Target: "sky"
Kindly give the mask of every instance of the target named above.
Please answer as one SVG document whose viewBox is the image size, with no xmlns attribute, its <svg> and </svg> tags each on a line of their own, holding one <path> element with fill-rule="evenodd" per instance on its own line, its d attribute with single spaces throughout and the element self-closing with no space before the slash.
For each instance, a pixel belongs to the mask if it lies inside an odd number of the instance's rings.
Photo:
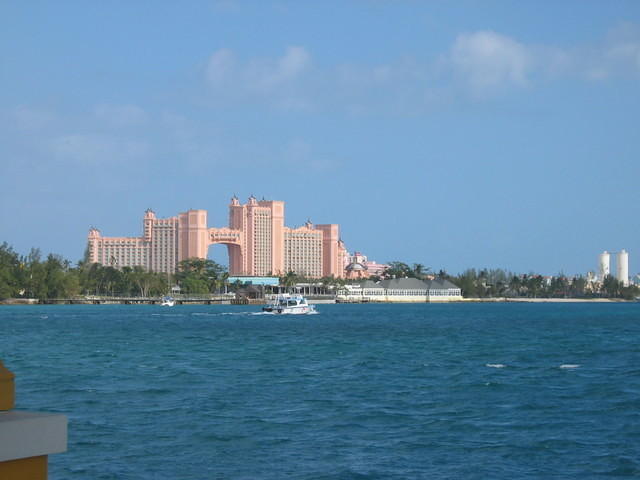
<svg viewBox="0 0 640 480">
<path fill-rule="evenodd" d="M 640 5 L 639 1 L 384 1 L 123 1 L 64 1 L 0 2 L 0 239 L 24 255 L 34 246 L 75 261 L 82 259 L 90 226 L 98 227 L 104 236 L 140 236 L 144 211 L 151 207 L 162 219 L 190 209 L 207 209 L 210 227 L 227 226 L 229 199 L 235 194 L 244 202 L 249 196 L 286 201 L 286 224 L 338 223 L 348 251 L 358 251 L 379 262 L 398 260 L 457 273 L 469 268 L 502 268 L 521 273 L 576 274 L 596 269 L 599 252 L 628 250 L 631 275 L 640 272 L 640 224 L 638 220 L 640 164 Z M 226 248 L 220 245 L 210 247 L 210 258 L 226 264 Z"/>
</svg>

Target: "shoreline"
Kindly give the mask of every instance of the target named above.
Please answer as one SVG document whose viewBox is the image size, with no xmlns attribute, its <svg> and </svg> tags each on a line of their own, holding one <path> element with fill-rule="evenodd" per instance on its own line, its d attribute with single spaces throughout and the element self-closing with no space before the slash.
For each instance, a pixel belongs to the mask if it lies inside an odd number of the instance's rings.
<svg viewBox="0 0 640 480">
<path fill-rule="evenodd" d="M 613 298 L 538 298 L 512 297 L 490 297 L 484 298 L 472 297 L 453 301 L 427 302 L 340 302 L 333 299 L 309 299 L 309 304 L 437 304 L 487 303 L 636 303 L 638 300 L 632 300 Z M 78 299 L 58 299 L 41 302 L 37 299 L 18 298 L 0 300 L 0 306 L 50 305 L 144 305 L 158 305 L 159 301 L 142 300 L 138 301 L 130 299 L 125 300 L 105 299 L 96 300 Z M 222 301 L 218 300 L 198 300 L 186 300 L 183 304 L 198 305 L 262 305 L 266 302 L 253 300 L 248 302 L 241 302 L 229 300 Z"/>
<path fill-rule="evenodd" d="M 563 298 L 551 298 L 547 299 L 543 298 L 534 298 L 532 299 L 507 299 L 506 302 L 517 302 L 540 303 L 619 303 L 636 302 L 635 300 L 617 299 L 603 298 L 585 299 Z"/>
<path fill-rule="evenodd" d="M 474 302 L 477 303 L 632 303 L 637 301 L 635 300 L 631 300 L 615 298 L 538 298 L 516 297 L 499 297 L 495 298 L 466 298 L 461 301 L 457 302 L 458 303 Z"/>
</svg>

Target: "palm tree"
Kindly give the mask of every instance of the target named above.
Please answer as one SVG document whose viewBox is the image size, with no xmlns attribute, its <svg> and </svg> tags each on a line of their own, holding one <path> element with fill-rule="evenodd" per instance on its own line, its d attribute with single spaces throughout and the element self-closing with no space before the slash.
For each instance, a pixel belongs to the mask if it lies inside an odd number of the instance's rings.
<svg viewBox="0 0 640 480">
<path fill-rule="evenodd" d="M 419 263 L 413 263 L 412 273 L 416 278 L 421 279 L 425 276 L 431 271 L 431 267 L 425 267 L 423 264 Z"/>
<path fill-rule="evenodd" d="M 288 291 L 297 283 L 298 278 L 296 274 L 292 271 L 289 271 L 285 276 L 281 278 L 282 285 L 286 287 Z"/>
<path fill-rule="evenodd" d="M 520 277 L 516 275 L 513 275 L 509 283 L 509 290 L 510 288 L 512 294 L 514 294 L 518 297 L 520 295 L 520 291 L 522 284 Z"/>
</svg>

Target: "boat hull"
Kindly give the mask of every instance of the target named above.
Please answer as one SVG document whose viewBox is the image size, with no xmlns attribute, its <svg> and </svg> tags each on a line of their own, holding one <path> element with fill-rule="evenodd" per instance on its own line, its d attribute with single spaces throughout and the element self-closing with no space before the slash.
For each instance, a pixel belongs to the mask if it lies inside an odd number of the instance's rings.
<svg viewBox="0 0 640 480">
<path fill-rule="evenodd" d="M 269 313 L 280 315 L 303 315 L 313 313 L 315 313 L 315 309 L 310 306 L 300 307 L 302 308 L 290 307 L 281 307 L 283 308 L 278 307 L 272 308 L 274 307 L 264 307 L 262 312 Z"/>
<path fill-rule="evenodd" d="M 261 310 L 265 313 L 269 313 L 279 315 L 303 315 L 315 313 L 315 307 L 308 304 L 306 298 L 300 295 L 280 295 L 275 297 L 273 303 L 264 306 Z"/>
</svg>

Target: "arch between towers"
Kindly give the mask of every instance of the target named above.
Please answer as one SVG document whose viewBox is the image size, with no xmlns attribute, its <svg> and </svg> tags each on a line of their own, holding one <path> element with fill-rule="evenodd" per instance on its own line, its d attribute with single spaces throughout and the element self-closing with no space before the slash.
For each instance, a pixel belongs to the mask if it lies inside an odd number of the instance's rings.
<svg viewBox="0 0 640 480">
<path fill-rule="evenodd" d="M 245 247 L 243 240 L 242 231 L 228 228 L 210 228 L 208 231 L 208 241 L 207 250 L 211 245 L 218 244 L 222 244 L 227 246 L 229 262 L 229 275 L 242 275 L 244 271 Z"/>
</svg>

